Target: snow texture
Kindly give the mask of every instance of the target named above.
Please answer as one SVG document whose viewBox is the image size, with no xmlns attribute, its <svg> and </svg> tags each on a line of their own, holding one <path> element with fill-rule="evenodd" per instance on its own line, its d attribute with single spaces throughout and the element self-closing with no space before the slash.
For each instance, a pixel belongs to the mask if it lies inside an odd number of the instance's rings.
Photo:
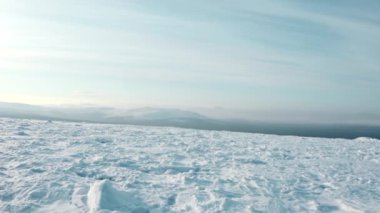
<svg viewBox="0 0 380 213">
<path fill-rule="evenodd" d="M 153 127 L 36 121 L 0 118 L 0 212 L 171 212 L 379 212 L 380 206 L 380 140 L 366 138 L 359 138 L 354 140 L 311 138 L 216 131 L 208 131 L 162 127 Z"/>
</svg>

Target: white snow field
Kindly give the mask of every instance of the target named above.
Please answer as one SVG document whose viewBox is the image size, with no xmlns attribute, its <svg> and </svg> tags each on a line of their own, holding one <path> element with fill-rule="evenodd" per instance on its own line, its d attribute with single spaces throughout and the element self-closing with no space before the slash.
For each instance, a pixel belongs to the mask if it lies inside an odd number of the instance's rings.
<svg viewBox="0 0 380 213">
<path fill-rule="evenodd" d="M 216 131 L 208 131 L 163 127 L 154 127 L 57 122 L 0 118 L 0 212 L 175 212 L 380 212 L 380 141 L 375 139 L 361 138 L 355 140 L 311 138 Z"/>
</svg>

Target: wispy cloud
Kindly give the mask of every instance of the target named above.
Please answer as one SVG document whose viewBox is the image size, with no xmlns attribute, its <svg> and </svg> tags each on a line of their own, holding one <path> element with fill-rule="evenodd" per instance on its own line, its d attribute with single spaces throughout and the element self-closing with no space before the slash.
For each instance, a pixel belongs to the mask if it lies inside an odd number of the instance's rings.
<svg viewBox="0 0 380 213">
<path fill-rule="evenodd" d="M 317 1 L 165 1 L 158 3 L 154 1 L 65 1 L 19 1 L 1 0 L 0 23 L 2 30 L 0 37 L 0 89 L 10 94 L 35 94 L 46 97 L 70 97 L 75 100 L 73 93 L 80 90 L 101 91 L 111 98 L 106 102 L 114 103 L 123 98 L 128 103 L 155 105 L 175 105 L 226 106 L 232 108 L 266 108 L 270 107 L 300 109 L 308 108 L 333 109 L 343 108 L 347 111 L 375 111 L 380 107 L 379 92 L 380 72 L 379 68 L 380 44 L 378 40 L 380 33 L 379 3 L 375 1 L 337 1 L 331 2 Z M 101 102 L 103 98 L 87 97 L 88 102 Z"/>
</svg>

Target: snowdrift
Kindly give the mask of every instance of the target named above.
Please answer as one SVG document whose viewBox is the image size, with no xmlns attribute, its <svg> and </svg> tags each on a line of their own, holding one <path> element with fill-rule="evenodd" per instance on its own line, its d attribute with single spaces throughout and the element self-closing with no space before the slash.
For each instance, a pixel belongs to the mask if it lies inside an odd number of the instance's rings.
<svg viewBox="0 0 380 213">
<path fill-rule="evenodd" d="M 111 125 L 8 119 L 0 119 L 0 212 L 175 212 L 378 212 L 380 200 L 380 140 L 368 138 L 359 138 L 352 140 L 315 138 L 227 132 L 223 131 L 205 131 L 188 129 L 118 125 Z"/>
</svg>

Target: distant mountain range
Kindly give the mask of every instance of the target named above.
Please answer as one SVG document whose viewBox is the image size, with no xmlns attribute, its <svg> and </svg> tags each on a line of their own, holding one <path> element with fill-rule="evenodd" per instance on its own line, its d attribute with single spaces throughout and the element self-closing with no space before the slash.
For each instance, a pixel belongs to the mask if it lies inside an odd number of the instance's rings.
<svg viewBox="0 0 380 213">
<path fill-rule="evenodd" d="M 245 132 L 272 134 L 336 138 L 346 138 L 369 137 L 380 139 L 380 126 L 374 125 L 325 124 L 282 123 L 271 122 L 253 121 L 248 121 L 236 119 L 216 119 L 205 116 L 195 112 L 177 109 L 155 108 L 146 107 L 142 108 L 123 110 L 107 107 L 70 107 L 39 106 L 24 104 L 0 102 L 0 117 L 5 117 L 29 119 L 52 120 L 62 121 L 85 122 L 124 124 L 158 126 L 168 126 L 209 130 L 221 130 Z"/>
<path fill-rule="evenodd" d="M 65 121 L 86 122 L 110 123 L 123 124 L 130 124 L 170 126 L 193 127 L 192 123 L 216 122 L 218 120 L 214 120 L 195 112 L 176 109 L 156 108 L 147 107 L 134 109 L 123 110 L 106 107 L 90 107 L 86 106 L 80 107 L 69 107 L 61 106 L 57 107 L 51 106 L 39 106 L 24 104 L 0 102 L 0 116 L 6 117 L 32 119 L 55 120 Z"/>
</svg>

